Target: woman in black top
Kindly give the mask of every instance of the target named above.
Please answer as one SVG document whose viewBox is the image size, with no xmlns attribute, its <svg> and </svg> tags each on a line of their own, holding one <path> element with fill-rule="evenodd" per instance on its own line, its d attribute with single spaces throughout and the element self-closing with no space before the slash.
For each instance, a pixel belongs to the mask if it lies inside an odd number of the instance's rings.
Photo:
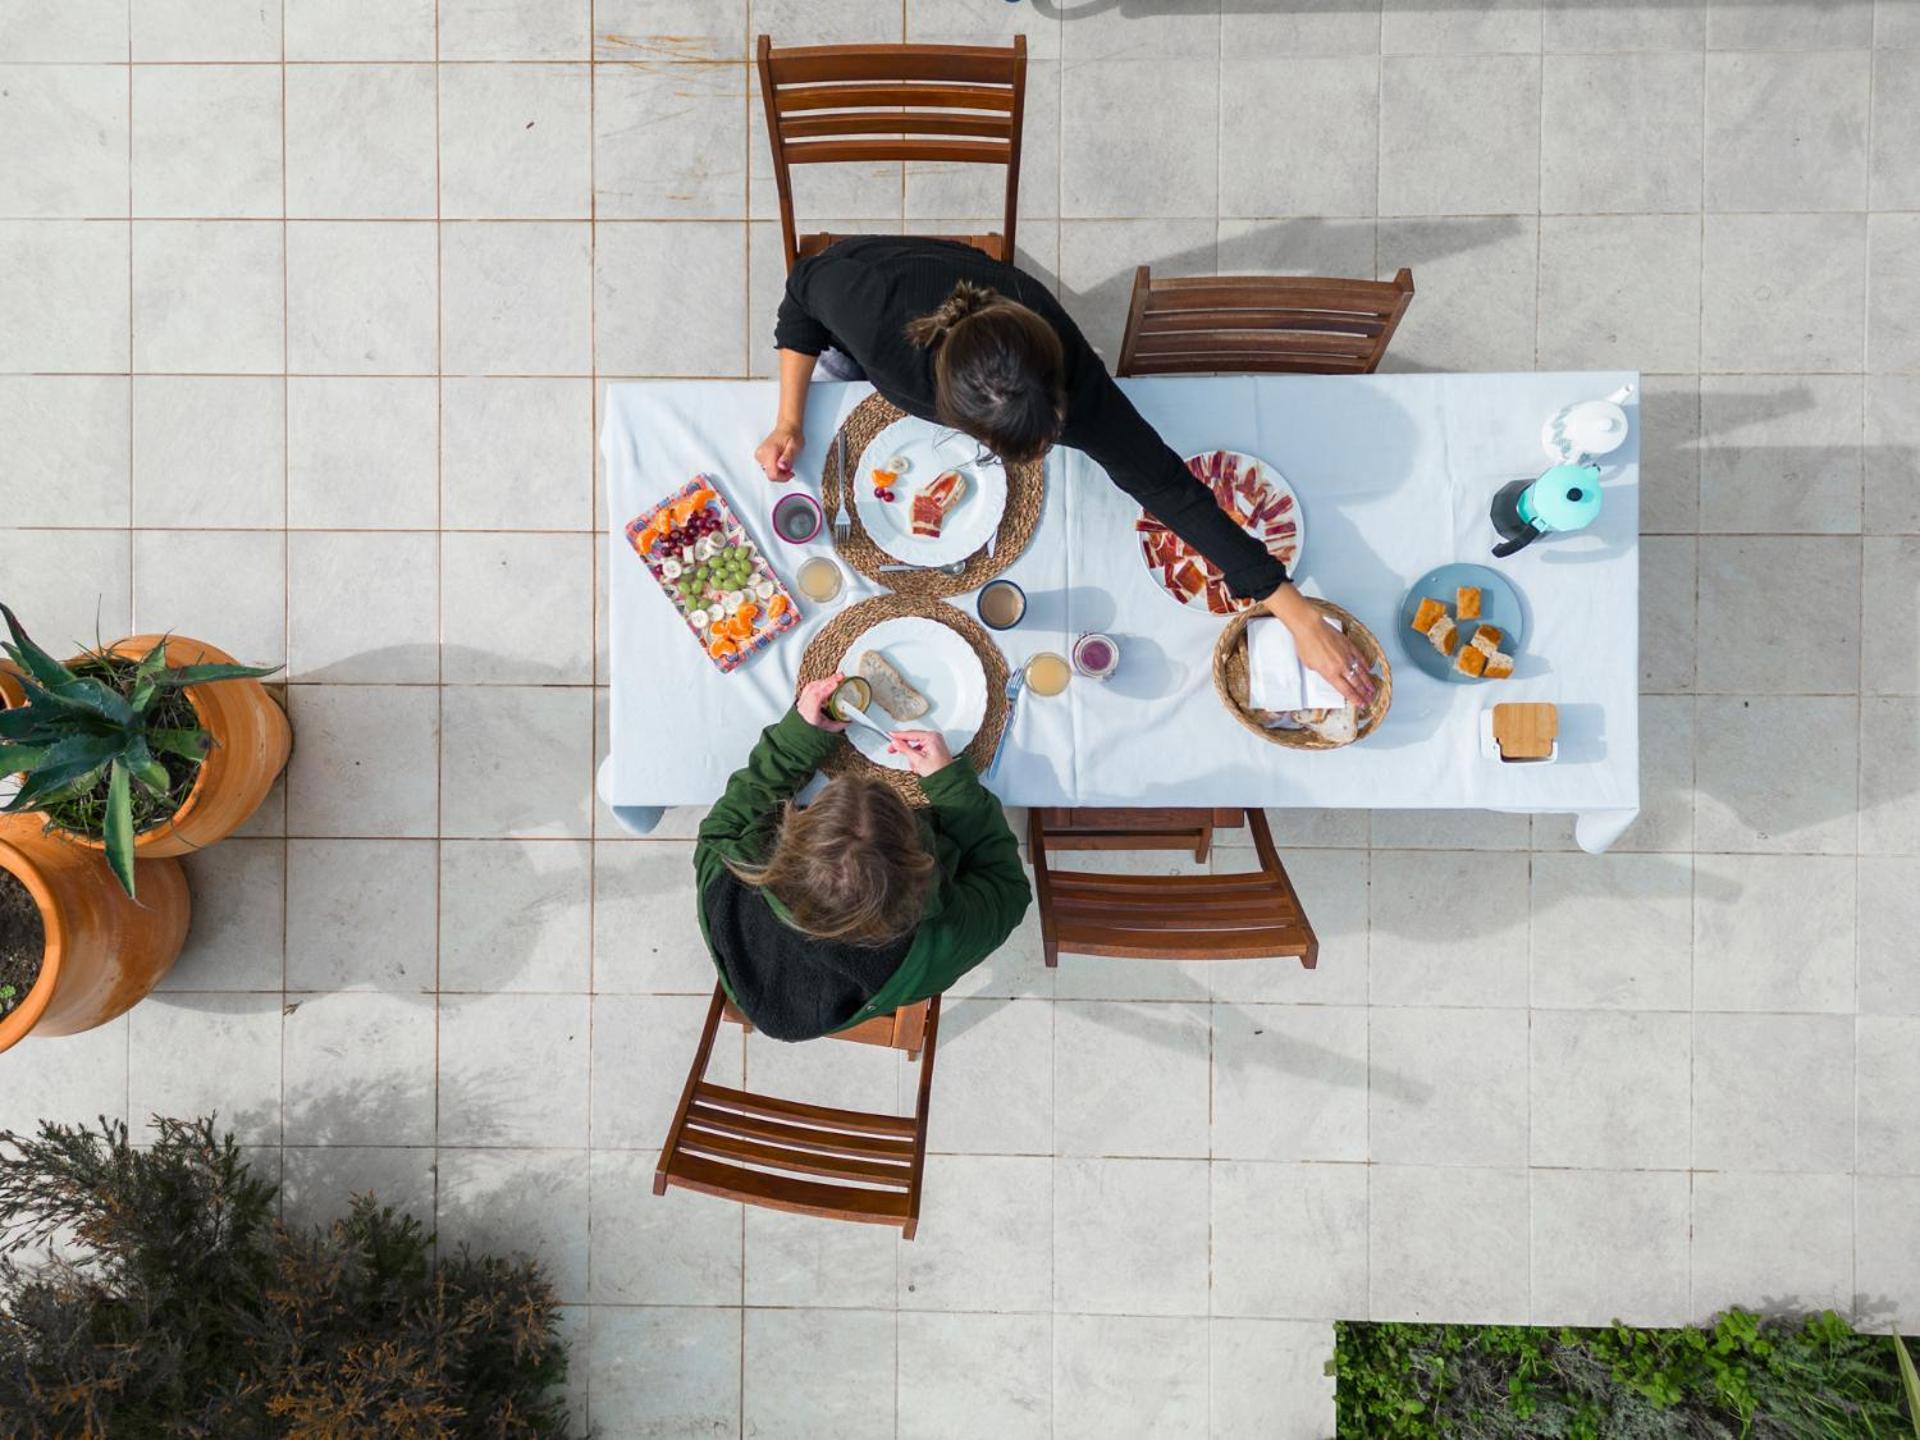
<svg viewBox="0 0 1920 1440">
<path fill-rule="evenodd" d="M 781 359 L 779 420 L 755 456 L 770 479 L 786 479 L 802 446 L 806 394 L 819 355 L 831 346 L 859 365 L 879 392 L 907 413 L 961 430 L 1004 459 L 1022 461 L 1042 456 L 1056 441 L 1084 451 L 1147 510 L 1220 568 L 1234 596 L 1257 598 L 1291 630 L 1302 659 L 1358 706 L 1370 698 L 1374 684 L 1356 649 L 1303 598 L 1274 557 L 1219 509 L 1212 495 L 1126 399 L 1068 314 L 1041 282 L 967 245 L 925 237 L 851 236 L 794 265 L 779 310 L 774 339 Z"/>
</svg>

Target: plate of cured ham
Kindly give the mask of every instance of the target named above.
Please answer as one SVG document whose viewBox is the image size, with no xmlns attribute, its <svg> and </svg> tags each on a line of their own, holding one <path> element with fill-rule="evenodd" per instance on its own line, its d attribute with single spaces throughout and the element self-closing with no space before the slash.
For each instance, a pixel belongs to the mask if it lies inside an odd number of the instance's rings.
<svg viewBox="0 0 1920 1440">
<path fill-rule="evenodd" d="M 1213 494 L 1218 505 L 1291 572 L 1304 546 L 1305 520 L 1297 496 L 1285 478 L 1270 465 L 1242 452 L 1218 450 L 1188 457 L 1188 469 Z M 1200 605 L 1213 614 L 1231 614 L 1248 608 L 1255 602 L 1233 598 L 1220 569 L 1145 510 L 1136 523 L 1143 557 L 1149 571 L 1167 595 L 1183 605 Z"/>
</svg>

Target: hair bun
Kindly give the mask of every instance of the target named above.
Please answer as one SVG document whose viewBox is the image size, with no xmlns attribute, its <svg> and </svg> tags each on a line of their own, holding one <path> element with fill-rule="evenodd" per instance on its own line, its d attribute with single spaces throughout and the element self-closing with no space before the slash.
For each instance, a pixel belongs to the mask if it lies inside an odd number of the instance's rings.
<svg viewBox="0 0 1920 1440">
<path fill-rule="evenodd" d="M 957 282 L 946 300 L 933 313 L 918 317 L 908 324 L 906 334 L 912 342 L 923 347 L 931 347 L 943 340 L 961 322 L 999 299 L 998 293 L 992 289 L 964 280 Z"/>
</svg>

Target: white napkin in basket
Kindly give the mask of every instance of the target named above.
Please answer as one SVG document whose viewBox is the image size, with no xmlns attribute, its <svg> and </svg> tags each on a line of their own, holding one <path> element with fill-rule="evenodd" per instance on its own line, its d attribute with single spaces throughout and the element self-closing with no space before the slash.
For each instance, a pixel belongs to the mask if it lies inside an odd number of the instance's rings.
<svg viewBox="0 0 1920 1440">
<path fill-rule="evenodd" d="M 1248 628 L 1249 703 L 1253 708 L 1271 711 L 1340 708 L 1348 703 L 1333 684 L 1301 664 L 1292 634 L 1285 625 L 1266 617 L 1253 621 Z M 1343 625 L 1332 616 L 1322 616 L 1326 623 L 1343 632 Z"/>
</svg>

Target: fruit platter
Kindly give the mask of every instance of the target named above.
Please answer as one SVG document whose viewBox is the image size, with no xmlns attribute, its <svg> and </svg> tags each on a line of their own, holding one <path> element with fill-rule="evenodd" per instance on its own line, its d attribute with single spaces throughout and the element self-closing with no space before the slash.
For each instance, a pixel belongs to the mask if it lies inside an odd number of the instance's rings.
<svg viewBox="0 0 1920 1440">
<path fill-rule="evenodd" d="M 1188 458 L 1188 470 L 1213 493 L 1217 504 L 1291 572 L 1304 542 L 1304 521 L 1296 495 L 1284 477 L 1271 466 L 1239 451 L 1216 450 Z M 1221 570 L 1155 517 L 1144 510 L 1136 523 L 1143 557 L 1151 574 L 1170 597 L 1186 606 L 1200 600 L 1211 613 L 1225 615 L 1246 609 L 1255 602 L 1233 598 Z"/>
<path fill-rule="evenodd" d="M 701 645 L 721 672 L 730 672 L 799 622 L 797 605 L 709 476 L 701 475 L 626 525 L 627 538 Z"/>
</svg>

